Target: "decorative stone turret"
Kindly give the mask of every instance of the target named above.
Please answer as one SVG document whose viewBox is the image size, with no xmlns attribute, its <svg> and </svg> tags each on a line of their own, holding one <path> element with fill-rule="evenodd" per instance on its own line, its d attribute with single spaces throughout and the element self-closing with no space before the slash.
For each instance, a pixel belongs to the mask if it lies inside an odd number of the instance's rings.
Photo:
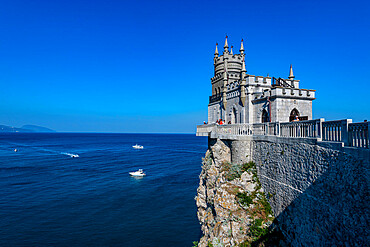
<svg viewBox="0 0 370 247">
<path fill-rule="evenodd" d="M 218 49 L 218 43 L 216 43 L 216 46 L 214 56 L 217 57 L 219 56 Z"/>
<path fill-rule="evenodd" d="M 290 66 L 290 70 L 289 77 L 287 77 L 291 80 L 294 80 L 295 76 L 294 77 L 293 72 L 292 63 Z"/>
<path fill-rule="evenodd" d="M 227 105 L 227 89 L 228 79 L 227 62 L 227 57 L 224 57 L 225 61 L 224 59 L 224 64 L 225 68 L 224 69 L 223 86 L 223 91 L 222 100 L 224 109 L 226 109 Z"/>
<path fill-rule="evenodd" d="M 241 41 L 241 45 L 240 50 L 239 50 L 241 55 L 244 55 L 244 51 L 243 38 Z"/>
<path fill-rule="evenodd" d="M 227 40 L 228 36 L 226 36 L 225 41 L 224 50 L 224 54 L 229 54 L 228 45 L 228 41 Z"/>
<path fill-rule="evenodd" d="M 245 85 L 246 87 L 246 71 L 244 57 L 243 60 L 242 64 L 241 81 L 240 85 L 241 89 L 241 96 L 240 94 L 241 103 L 243 107 L 245 106 L 246 94 Z"/>
</svg>

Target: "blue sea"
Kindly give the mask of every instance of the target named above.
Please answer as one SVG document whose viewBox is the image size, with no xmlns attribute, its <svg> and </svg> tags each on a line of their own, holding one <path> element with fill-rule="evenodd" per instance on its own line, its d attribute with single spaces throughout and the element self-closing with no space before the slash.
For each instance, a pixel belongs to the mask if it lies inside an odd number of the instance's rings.
<svg viewBox="0 0 370 247">
<path fill-rule="evenodd" d="M 195 198 L 201 169 L 201 160 L 207 148 L 207 138 L 184 134 L 101 134 L 49 133 L 13 133 L 0 135 L 0 246 L 184 246 L 192 246 L 192 242 L 199 240 L 201 233 L 196 214 Z M 142 178 L 130 177 L 128 173 L 142 168 L 148 175 Z M 144 150 L 136 150 L 131 147 L 136 144 L 143 145 Z M 79 158 L 71 158 L 75 153 Z"/>
</svg>

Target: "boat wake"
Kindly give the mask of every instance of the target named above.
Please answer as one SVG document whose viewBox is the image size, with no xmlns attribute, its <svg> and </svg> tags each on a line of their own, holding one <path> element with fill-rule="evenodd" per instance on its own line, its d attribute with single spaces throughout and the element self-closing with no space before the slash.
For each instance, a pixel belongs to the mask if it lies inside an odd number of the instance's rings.
<svg viewBox="0 0 370 247">
<path fill-rule="evenodd" d="M 80 156 L 77 154 L 75 154 L 63 152 L 61 154 L 69 156 L 72 158 L 77 158 Z"/>
</svg>

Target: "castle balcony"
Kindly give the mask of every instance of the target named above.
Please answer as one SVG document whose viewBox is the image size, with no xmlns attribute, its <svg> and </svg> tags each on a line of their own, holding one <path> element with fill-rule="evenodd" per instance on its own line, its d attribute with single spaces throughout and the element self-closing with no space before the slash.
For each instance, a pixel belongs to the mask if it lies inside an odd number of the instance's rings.
<svg viewBox="0 0 370 247">
<path fill-rule="evenodd" d="M 322 117 L 322 119 L 292 122 L 257 123 L 251 124 L 246 123 L 242 124 L 226 124 L 222 125 L 214 124 L 198 125 L 196 135 L 199 136 L 207 136 L 211 138 L 230 140 L 240 140 L 246 137 L 251 138 L 256 137 L 269 139 L 269 137 L 288 138 L 299 138 L 300 140 L 304 139 L 310 142 L 315 142 L 319 141 L 334 145 L 345 146 L 369 149 L 370 147 L 370 135 L 369 131 L 370 127 L 370 122 L 352 123 L 351 119 L 331 121 L 325 121 Z"/>
<path fill-rule="evenodd" d="M 220 101 L 222 96 L 220 95 L 211 95 L 213 96 L 209 96 L 209 104 Z"/>
<path fill-rule="evenodd" d="M 227 92 L 227 100 L 237 97 L 239 97 L 240 93 L 239 88 L 236 88 Z"/>
</svg>

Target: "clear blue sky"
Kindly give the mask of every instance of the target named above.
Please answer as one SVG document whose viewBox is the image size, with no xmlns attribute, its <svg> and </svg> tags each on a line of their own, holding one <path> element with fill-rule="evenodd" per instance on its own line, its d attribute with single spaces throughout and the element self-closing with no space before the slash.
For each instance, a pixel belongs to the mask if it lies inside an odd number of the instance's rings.
<svg viewBox="0 0 370 247">
<path fill-rule="evenodd" d="M 249 74 L 287 77 L 291 62 L 302 87 L 317 90 L 317 99 L 313 102 L 314 118 L 338 119 L 351 118 L 355 121 L 370 119 L 369 94 L 370 46 L 370 1 L 173 1 L 118 1 L 84 1 L 76 0 L 50 1 L 2 0 L 0 10 L 0 123 L 17 127 L 26 124 L 35 124 L 61 131 L 100 132 L 155 132 L 194 133 L 196 124 L 206 121 L 208 98 L 211 92 L 210 79 L 213 75 L 213 55 L 216 41 L 223 45 L 225 34 L 229 34 L 229 45 L 234 45 L 234 51 L 239 49 L 241 37 L 245 40 L 247 70 Z"/>
</svg>

